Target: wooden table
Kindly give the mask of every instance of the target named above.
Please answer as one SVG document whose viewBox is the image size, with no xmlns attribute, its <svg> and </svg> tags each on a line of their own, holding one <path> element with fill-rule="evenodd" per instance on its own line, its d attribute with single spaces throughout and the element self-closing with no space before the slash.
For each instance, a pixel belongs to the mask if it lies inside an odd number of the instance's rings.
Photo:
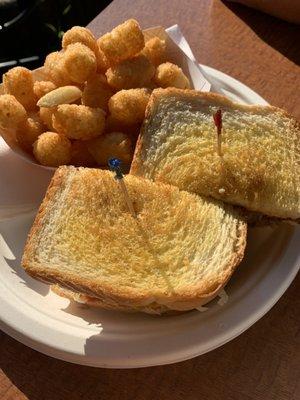
<svg viewBox="0 0 300 400">
<path fill-rule="evenodd" d="M 105 370 L 74 365 L 47 357 L 28 348 L 5 335 L 1 335 L 0 361 L 2 370 L 0 374 L 0 400 L 24 399 L 61 400 L 91 399 L 112 400 L 182 399 L 187 400 L 201 399 L 216 400 L 300 400 L 300 282 L 299 275 L 284 296 L 269 313 L 241 336 L 215 351 L 192 360 L 173 365 L 135 370 Z M 272 104 L 283 107 L 300 119 L 299 90 L 300 86 L 299 59 L 299 27 L 278 20 L 238 5 L 207 0 L 116 0 L 91 23 L 90 27 L 98 36 L 128 18 L 133 17 L 138 19 L 144 28 L 157 25 L 168 26 L 179 23 L 198 60 L 233 76 L 251 87 Z"/>
</svg>

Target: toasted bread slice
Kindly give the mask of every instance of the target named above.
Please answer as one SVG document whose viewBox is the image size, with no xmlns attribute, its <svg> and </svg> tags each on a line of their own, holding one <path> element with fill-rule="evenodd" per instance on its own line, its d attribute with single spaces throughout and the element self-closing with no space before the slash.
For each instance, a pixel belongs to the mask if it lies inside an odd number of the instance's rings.
<svg viewBox="0 0 300 400">
<path fill-rule="evenodd" d="M 129 212 L 118 183 L 110 172 L 87 168 L 61 167 L 55 173 L 29 235 L 21 264 L 30 275 L 45 282 L 57 284 L 76 293 L 98 299 L 98 305 L 107 308 L 146 311 L 156 309 L 158 313 L 170 310 L 190 310 L 212 299 L 226 283 L 243 256 L 246 240 L 246 224 L 235 209 L 218 201 L 211 201 L 186 192 L 180 191 L 176 187 L 152 182 L 144 179 L 128 175 L 124 179 L 137 216 L 135 219 Z"/>
<path fill-rule="evenodd" d="M 146 112 L 146 117 L 136 149 L 130 173 L 150 179 L 175 185 L 181 189 L 222 200 L 271 217 L 297 220 L 300 216 L 300 126 L 298 122 L 281 109 L 268 106 L 253 106 L 236 104 L 221 95 L 190 90 L 168 89 L 155 89 L 151 97 Z M 217 135 L 212 116 L 220 107 L 223 111 L 222 158 L 217 154 Z"/>
</svg>

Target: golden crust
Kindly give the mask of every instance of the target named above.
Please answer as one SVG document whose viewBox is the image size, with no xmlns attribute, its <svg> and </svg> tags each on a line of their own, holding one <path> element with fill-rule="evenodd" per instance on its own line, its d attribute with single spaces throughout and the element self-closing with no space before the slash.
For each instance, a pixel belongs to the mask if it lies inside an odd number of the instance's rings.
<svg viewBox="0 0 300 400">
<path fill-rule="evenodd" d="M 81 276 L 62 270 L 45 268 L 37 261 L 35 256 L 36 252 L 39 247 L 39 238 L 42 232 L 44 225 L 44 218 L 50 211 L 54 199 L 66 184 L 70 176 L 76 169 L 72 167 L 60 167 L 55 174 L 50 185 L 36 218 L 26 244 L 22 260 L 22 264 L 25 269 L 31 276 L 35 278 L 51 284 L 57 284 L 63 288 L 98 299 L 105 304 L 114 304 L 115 309 L 124 309 L 125 305 L 127 309 L 137 309 L 146 308 L 153 303 L 157 309 L 157 304 L 168 309 L 182 311 L 193 309 L 211 300 L 227 282 L 243 257 L 246 244 L 247 226 L 242 219 L 237 219 L 236 226 L 236 236 L 233 247 L 232 254 L 226 265 L 222 266 L 223 273 L 217 281 L 208 281 L 203 279 L 196 283 L 175 291 L 164 292 L 153 294 L 153 289 L 137 290 L 127 286 L 120 287 L 118 285 L 105 282 L 99 284 Z M 173 191 L 178 189 L 162 184 L 155 184 L 159 191 L 159 187 L 166 188 Z M 131 177 L 142 181 L 144 179 Z M 109 172 L 102 172 L 109 175 Z"/>
</svg>

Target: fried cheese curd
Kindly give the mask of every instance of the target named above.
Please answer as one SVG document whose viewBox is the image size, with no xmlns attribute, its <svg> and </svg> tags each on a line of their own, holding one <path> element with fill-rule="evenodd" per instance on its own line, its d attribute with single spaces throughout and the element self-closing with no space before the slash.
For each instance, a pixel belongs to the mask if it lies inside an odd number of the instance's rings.
<svg viewBox="0 0 300 400">
<path fill-rule="evenodd" d="M 54 129 L 58 132 L 65 135 L 71 139 L 76 139 L 87 140 L 98 136 L 103 133 L 105 125 L 105 112 L 99 108 L 92 108 L 84 105 L 68 104 L 59 105 L 54 112 L 52 121 Z"/>
<path fill-rule="evenodd" d="M 47 108 L 45 107 L 40 107 L 39 114 L 40 117 L 43 122 L 47 127 L 50 131 L 54 130 L 52 119 L 53 114 L 56 109 L 56 107 Z"/>
<path fill-rule="evenodd" d="M 46 94 L 50 92 L 55 89 L 56 89 L 56 85 L 53 82 L 49 81 L 37 81 L 35 82 L 34 83 L 33 90 L 35 95 L 37 99 L 38 100 Z"/>
<path fill-rule="evenodd" d="M 63 56 L 63 61 L 64 67 L 67 73 L 71 80 L 77 83 L 84 83 L 90 76 L 96 72 L 97 66 L 96 57 L 94 52 L 88 47 L 81 43 L 73 43 L 68 46 Z"/>
<path fill-rule="evenodd" d="M 102 51 L 99 47 L 95 37 L 90 30 L 84 27 L 79 26 L 75 26 L 70 29 L 64 33 L 62 41 L 62 47 L 64 50 L 71 44 L 76 43 L 80 43 L 90 48 L 94 53 L 96 57 L 97 63 L 97 70 L 100 72 L 105 72 L 109 66 L 108 61 Z"/>
<path fill-rule="evenodd" d="M 166 44 L 164 40 L 162 40 L 158 37 L 154 37 L 150 39 L 145 43 L 145 46 L 141 53 L 142 54 L 146 56 L 152 63 L 153 65 L 157 66 L 162 63 L 166 61 Z"/>
<path fill-rule="evenodd" d="M 107 33 L 100 38 L 97 41 L 100 48 L 103 52 L 107 59 L 110 65 L 114 65 L 124 60 L 128 59 L 132 57 L 138 53 L 143 49 L 145 43 L 143 33 L 137 21 L 133 19 L 129 19 L 112 30 L 111 32 Z"/>
<path fill-rule="evenodd" d="M 188 79 L 183 72 L 181 68 L 176 65 L 169 62 L 165 62 L 167 63 L 160 64 L 157 68 L 154 78 L 154 82 L 159 86 L 163 88 L 172 87 L 180 88 L 181 89 L 185 89 L 190 88 L 190 83 Z"/>
<path fill-rule="evenodd" d="M 89 78 L 85 83 L 83 92 L 82 97 L 82 104 L 87 106 L 96 108 L 100 108 L 107 112 L 108 108 L 108 102 L 110 98 L 114 93 L 113 89 L 108 85 L 105 75 L 95 74 Z"/>
<path fill-rule="evenodd" d="M 118 92 L 110 98 L 109 103 L 109 110 L 111 115 L 116 119 L 125 124 L 130 125 L 139 123 L 143 121 L 146 107 L 148 103 L 150 96 L 150 92 L 146 89 L 130 89 L 128 90 L 122 90 Z"/>
<path fill-rule="evenodd" d="M 33 153 L 35 157 L 39 163 L 45 166 L 56 167 L 69 163 L 71 159 L 71 143 L 69 139 L 63 135 L 59 134 L 56 132 L 49 132 L 49 131 L 41 134 L 38 138 L 33 145 Z"/>
<path fill-rule="evenodd" d="M 22 67 L 15 67 L 6 72 L 3 76 L 3 88 L 5 93 L 13 95 L 23 106 L 28 111 L 32 110 L 36 108 L 37 99 L 34 93 L 33 87 L 34 83 L 33 79 L 32 72 L 26 68 Z"/>
<path fill-rule="evenodd" d="M 106 73 L 107 80 L 109 84 L 116 89 L 120 90 L 124 89 L 139 88 L 147 86 L 151 81 L 155 73 L 155 67 L 149 60 L 146 56 L 142 55 L 137 56 L 132 58 L 124 61 L 108 69 Z"/>
<path fill-rule="evenodd" d="M 70 85 L 73 83 L 71 79 L 66 70 L 64 63 L 64 54 L 63 50 L 58 52 L 53 52 L 47 55 L 44 64 L 44 70 L 49 80 L 53 82 L 57 87 L 62 86 Z"/>
<path fill-rule="evenodd" d="M 17 101 L 17 99 L 12 95 L 6 94 L 4 95 L 0 95 L 0 125 L 2 129 L 13 130 L 17 129 L 20 126 L 25 123 L 27 118 L 27 114 L 25 109 L 21 103 Z"/>
<path fill-rule="evenodd" d="M 46 131 L 46 127 L 40 118 L 39 113 L 34 113 L 29 116 L 24 124 L 19 127 L 16 132 L 16 137 L 22 149 L 28 152 L 32 152 L 32 145 L 38 138 L 42 133 Z"/>
</svg>

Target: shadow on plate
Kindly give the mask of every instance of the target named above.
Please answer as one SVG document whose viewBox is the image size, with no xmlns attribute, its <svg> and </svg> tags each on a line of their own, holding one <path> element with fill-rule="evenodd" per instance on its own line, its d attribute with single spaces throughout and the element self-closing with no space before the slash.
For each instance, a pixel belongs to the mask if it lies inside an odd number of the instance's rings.
<svg viewBox="0 0 300 400">
<path fill-rule="evenodd" d="M 297 65 L 300 65 L 300 55 L 299 46 L 296 46 L 296 43 L 299 43 L 300 33 L 300 26 L 284 21 L 272 16 L 254 9 L 247 7 L 243 5 L 222 0 L 224 5 L 225 5 L 242 20 L 265 42 Z"/>
<path fill-rule="evenodd" d="M 25 218 L 25 222 L 23 222 L 22 229 L 18 229 L 19 224 L 17 219 L 0 221 L 0 257 L 4 258 L 6 263 L 13 274 L 17 275 L 21 284 L 26 285 L 27 287 L 43 296 L 47 295 L 49 291 L 49 286 L 38 281 L 30 277 L 21 266 L 21 260 L 27 236 L 27 232 L 24 237 L 24 231 L 29 232 L 34 218 L 25 217 L 20 217 L 21 219 Z M 24 230 L 24 224 L 26 225 Z"/>
<path fill-rule="evenodd" d="M 240 296 L 245 296 L 248 291 L 249 291 L 267 274 L 274 264 L 280 262 L 295 228 L 294 226 L 283 223 L 282 224 L 266 227 L 248 228 L 248 232 L 247 245 L 243 261 L 240 264 L 226 287 L 227 293 L 235 292 L 235 301 L 239 301 Z M 264 263 L 268 263 L 268 268 L 260 268 Z M 254 274 L 256 278 L 255 280 L 249 278 L 253 278 Z"/>
</svg>

